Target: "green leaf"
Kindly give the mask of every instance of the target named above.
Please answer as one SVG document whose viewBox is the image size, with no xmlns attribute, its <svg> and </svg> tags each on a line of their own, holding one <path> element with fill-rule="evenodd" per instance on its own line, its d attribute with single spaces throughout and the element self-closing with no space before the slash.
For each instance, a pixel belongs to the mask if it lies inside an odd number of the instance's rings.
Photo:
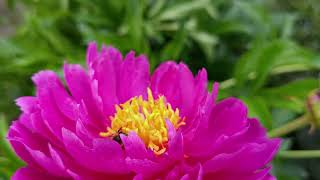
<svg viewBox="0 0 320 180">
<path fill-rule="evenodd" d="M 297 112 L 283 108 L 276 108 L 272 107 L 273 125 L 273 129 L 276 128 L 278 128 L 288 123 L 297 118 Z"/>
<path fill-rule="evenodd" d="M 281 38 L 288 38 L 292 36 L 294 31 L 294 26 L 296 22 L 297 18 L 297 16 L 289 14 L 282 14 L 280 15 L 279 15 L 275 17 L 276 19 L 274 20 L 279 19 L 284 19 L 280 22 L 283 24 L 281 24 L 283 28 L 281 32 Z M 282 16 L 282 18 L 281 18 L 278 16 Z"/>
<path fill-rule="evenodd" d="M 0 40 L 0 58 L 4 58 L 2 59 L 9 58 L 7 59 L 13 58 L 17 56 L 22 54 L 22 50 L 15 44 L 11 41 L 8 39 L 3 39 L 5 38 L 1 39 Z"/>
<path fill-rule="evenodd" d="M 315 89 L 319 88 L 319 80 L 310 78 L 308 79 L 303 79 L 294 81 L 281 86 L 263 89 L 264 90 L 260 90 L 258 94 L 263 97 L 270 106 L 273 106 L 278 108 L 282 108 L 289 109 L 299 112 L 301 112 L 305 110 L 305 103 L 308 93 Z"/>
<path fill-rule="evenodd" d="M 239 9 L 239 10 L 247 15 L 247 17 L 248 17 L 256 22 L 267 25 L 266 24 L 269 22 L 269 17 L 265 8 L 262 7 L 261 4 L 256 3 L 252 2 L 240 1 L 235 1 L 234 6 Z"/>
<path fill-rule="evenodd" d="M 258 3 L 255 1 L 234 1 L 230 10 L 230 11 L 226 12 L 226 16 L 224 20 L 235 21 L 235 23 L 240 23 L 243 25 L 247 26 L 246 30 L 251 33 L 249 35 L 255 34 L 254 35 L 254 37 L 262 39 L 265 39 L 273 35 L 272 32 L 274 26 L 272 26 L 269 12 L 266 9 L 262 4 L 263 3 Z"/>
<path fill-rule="evenodd" d="M 161 55 L 161 61 L 172 59 L 173 60 L 178 60 L 179 56 L 183 49 L 184 48 L 187 36 L 187 32 L 186 31 L 183 27 L 185 26 L 181 25 L 179 32 L 178 30 L 174 38 L 168 43 L 166 45 L 162 50 Z"/>
<path fill-rule="evenodd" d="M 271 71 L 274 66 L 274 65 L 278 59 L 277 58 L 281 52 L 285 50 L 285 45 L 281 42 L 274 42 L 276 43 L 269 45 L 271 46 L 266 47 L 262 53 L 259 58 L 257 67 L 256 68 L 256 78 L 253 84 L 253 90 L 256 90 L 263 86 L 266 80 L 268 75 Z"/>
<path fill-rule="evenodd" d="M 214 53 L 214 46 L 217 44 L 218 40 L 216 36 L 212 34 L 210 34 L 206 32 L 198 32 L 196 31 L 191 33 L 192 38 L 198 43 L 206 55 L 208 60 L 210 60 L 212 61 Z"/>
<path fill-rule="evenodd" d="M 148 16 L 151 17 L 152 17 L 158 14 L 165 5 L 167 1 L 168 0 L 158 0 L 154 2 L 154 5 L 153 3 L 149 11 L 148 12 Z"/>
<path fill-rule="evenodd" d="M 268 129 L 271 129 L 272 127 L 272 116 L 270 112 L 266 102 L 260 97 L 257 96 L 253 97 L 240 97 L 245 103 L 248 107 L 249 111 L 249 117 L 253 117 L 258 118 L 261 123 Z"/>
<path fill-rule="evenodd" d="M 274 95 L 286 97 L 297 97 L 305 100 L 309 92 L 320 87 L 320 81 L 317 79 L 309 78 L 307 79 L 301 79 L 293 81 L 281 86 L 269 88 L 264 89 L 260 91 L 260 94 L 263 95 L 263 94 L 268 95 Z"/>
<path fill-rule="evenodd" d="M 209 31 L 215 34 L 220 35 L 226 35 L 234 33 L 239 33 L 248 34 L 251 32 L 250 27 L 249 27 L 241 22 L 239 22 L 231 20 L 221 20 L 210 26 Z"/>
<path fill-rule="evenodd" d="M 146 47 L 146 40 L 144 40 L 144 35 L 143 37 L 144 32 L 143 21 L 143 15 L 144 5 L 145 5 L 143 0 L 129 0 L 127 4 L 126 25 L 127 23 L 128 29 L 128 33 L 131 38 L 130 42 L 131 42 L 132 47 L 130 48 L 134 49 L 139 52 L 144 51 Z"/>
<path fill-rule="evenodd" d="M 16 0 L 6 0 L 7 5 L 11 10 L 15 10 L 14 9 L 16 6 Z"/>
<path fill-rule="evenodd" d="M 202 9 L 205 9 L 207 5 L 211 2 L 208 0 L 199 0 L 195 1 L 188 1 L 179 3 L 171 6 L 161 12 L 158 18 L 160 20 L 175 20 L 185 16 L 190 15 L 191 11 Z"/>
<path fill-rule="evenodd" d="M 281 144 L 280 150 L 282 151 L 283 150 L 289 150 L 291 147 L 293 143 L 292 140 L 293 139 L 283 138 Z"/>
<path fill-rule="evenodd" d="M 301 164 L 291 160 L 285 160 L 277 159 L 273 161 L 273 174 L 275 174 L 278 180 L 298 180 L 307 179 L 308 173 Z"/>
<path fill-rule="evenodd" d="M 312 53 L 298 46 L 294 43 L 290 41 L 284 40 L 276 40 L 266 44 L 258 45 L 259 42 L 256 42 L 256 46 L 241 57 L 235 68 L 234 75 L 238 87 L 244 86 L 249 80 L 254 79 L 251 86 L 253 92 L 254 92 L 260 89 L 266 82 L 268 76 L 274 72 L 287 72 L 291 70 L 296 71 L 300 69 L 307 70 L 319 68 L 317 61 L 318 61 L 317 57 Z"/>
</svg>

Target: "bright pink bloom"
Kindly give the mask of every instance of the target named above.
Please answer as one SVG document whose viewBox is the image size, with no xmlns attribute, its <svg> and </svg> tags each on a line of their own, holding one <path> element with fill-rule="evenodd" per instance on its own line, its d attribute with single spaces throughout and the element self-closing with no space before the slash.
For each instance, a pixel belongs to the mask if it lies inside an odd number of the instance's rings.
<svg viewBox="0 0 320 180">
<path fill-rule="evenodd" d="M 8 134 L 8 138 L 17 155 L 26 162 L 27 166 L 18 170 L 12 179 L 16 180 L 87 179 L 187 179 L 246 180 L 274 179 L 268 174 L 271 167 L 269 163 L 277 151 L 280 143 L 280 139 L 268 139 L 265 130 L 256 119 L 248 118 L 246 106 L 239 100 L 235 98 L 228 98 L 216 104 L 215 100 L 217 95 L 218 84 L 214 84 L 212 93 L 207 92 L 207 72 L 203 68 L 195 77 L 184 63 L 166 62 L 162 64 L 150 76 L 148 60 L 142 55 L 135 57 L 134 52 L 129 52 L 124 59 L 116 48 L 103 46 L 100 53 L 93 42 L 88 48 L 87 57 L 88 70 L 83 69 L 80 65 L 64 64 L 64 76 L 68 91 L 57 75 L 51 71 L 42 71 L 34 75 L 32 79 L 36 86 L 36 97 L 20 97 L 17 102 L 23 112 L 17 121 L 12 124 Z M 150 100 L 150 95 L 155 98 Z M 115 105 L 120 105 L 116 110 Z"/>
</svg>

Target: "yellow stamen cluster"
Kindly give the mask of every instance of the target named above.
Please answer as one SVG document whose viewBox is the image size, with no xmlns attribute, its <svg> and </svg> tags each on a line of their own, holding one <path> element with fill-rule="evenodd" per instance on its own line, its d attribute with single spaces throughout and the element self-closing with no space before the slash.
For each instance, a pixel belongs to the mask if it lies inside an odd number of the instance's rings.
<svg viewBox="0 0 320 180">
<path fill-rule="evenodd" d="M 123 104 L 116 105 L 116 112 L 114 116 L 110 117 L 111 121 L 112 121 L 111 126 L 107 128 L 107 132 L 101 132 L 99 136 L 106 137 L 113 137 L 117 136 L 121 133 L 127 134 L 131 131 L 136 132 L 138 136 L 142 139 L 146 146 L 155 152 L 155 154 L 159 155 L 165 152 L 168 140 L 168 129 L 166 124 L 166 120 L 169 120 L 176 129 L 185 124 L 182 118 L 180 118 L 178 108 L 174 111 L 169 103 L 166 102 L 164 96 L 160 96 L 155 100 L 150 89 L 148 89 L 148 100 L 143 100 L 142 96 L 132 98 Z"/>
</svg>

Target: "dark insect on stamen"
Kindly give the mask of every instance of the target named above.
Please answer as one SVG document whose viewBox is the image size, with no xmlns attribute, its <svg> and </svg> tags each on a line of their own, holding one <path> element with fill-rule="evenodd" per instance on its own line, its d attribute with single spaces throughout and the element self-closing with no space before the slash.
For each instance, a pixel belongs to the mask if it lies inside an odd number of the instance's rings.
<svg viewBox="0 0 320 180">
<path fill-rule="evenodd" d="M 112 139 L 120 144 L 122 144 L 122 140 L 121 139 L 120 134 L 117 135 L 112 138 Z"/>
<path fill-rule="evenodd" d="M 112 139 L 117 142 L 121 145 L 123 145 L 123 143 L 121 139 L 120 134 L 122 134 L 126 136 L 127 136 L 127 134 L 123 132 L 122 133 L 122 128 L 120 128 L 117 132 L 115 136 L 114 135 Z"/>
</svg>

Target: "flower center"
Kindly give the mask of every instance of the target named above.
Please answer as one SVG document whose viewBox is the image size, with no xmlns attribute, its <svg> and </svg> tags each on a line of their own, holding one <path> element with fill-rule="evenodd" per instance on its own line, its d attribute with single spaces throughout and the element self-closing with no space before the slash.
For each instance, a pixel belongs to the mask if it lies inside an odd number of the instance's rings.
<svg viewBox="0 0 320 180">
<path fill-rule="evenodd" d="M 116 105 L 116 111 L 115 115 L 110 117 L 112 122 L 110 127 L 108 127 L 106 132 L 101 132 L 99 136 L 106 137 L 111 137 L 115 140 L 121 143 L 121 138 L 120 140 L 119 134 L 127 135 L 130 131 L 134 131 L 140 137 L 147 147 L 154 151 L 155 154 L 159 155 L 165 152 L 168 140 L 168 128 L 166 124 L 167 120 L 171 122 L 175 129 L 179 128 L 180 126 L 185 125 L 184 119 L 181 119 L 179 115 L 179 109 L 173 110 L 170 104 L 166 102 L 164 96 L 160 96 L 155 100 L 150 89 L 148 89 L 148 100 L 143 100 L 142 96 L 137 96 L 132 98 L 123 104 Z"/>
</svg>

